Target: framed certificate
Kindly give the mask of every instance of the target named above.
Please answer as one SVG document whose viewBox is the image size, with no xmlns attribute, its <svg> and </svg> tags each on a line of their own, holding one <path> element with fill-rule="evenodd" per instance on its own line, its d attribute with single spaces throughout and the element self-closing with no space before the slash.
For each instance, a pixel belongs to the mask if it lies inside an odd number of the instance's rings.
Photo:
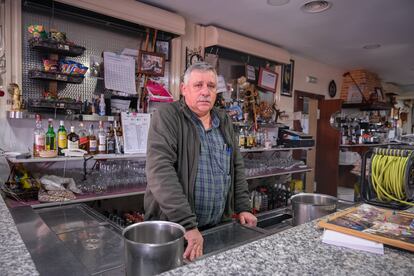
<svg viewBox="0 0 414 276">
<path fill-rule="evenodd" d="M 268 69 L 261 67 L 260 68 L 259 73 L 258 86 L 268 91 L 270 91 L 274 93 L 276 92 L 276 87 L 278 75 L 277 73 Z"/>
</svg>

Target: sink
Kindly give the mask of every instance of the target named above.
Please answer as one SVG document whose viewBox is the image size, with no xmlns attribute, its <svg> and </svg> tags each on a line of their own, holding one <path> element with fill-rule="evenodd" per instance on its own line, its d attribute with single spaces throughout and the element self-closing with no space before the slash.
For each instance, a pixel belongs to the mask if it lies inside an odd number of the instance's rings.
<svg viewBox="0 0 414 276">
<path fill-rule="evenodd" d="M 204 240 L 204 255 L 211 255 L 216 254 L 241 245 L 258 239 L 263 237 L 267 235 L 268 233 L 262 229 L 255 227 L 250 227 L 242 225 L 237 222 L 230 222 L 232 223 L 227 223 L 202 232 Z"/>
<path fill-rule="evenodd" d="M 272 228 L 280 226 L 280 224 L 286 224 L 287 220 L 290 220 L 292 217 L 292 215 L 288 214 L 279 214 L 275 215 L 260 219 L 257 224 L 257 227 L 261 228 L 266 229 Z"/>
<path fill-rule="evenodd" d="M 257 215 L 258 223 L 257 222 L 257 227 L 263 229 L 269 233 L 269 234 L 273 234 L 287 229 L 292 227 L 291 223 L 292 219 L 291 210 L 288 208 L 282 208 L 284 209 L 280 209 L 267 212 L 266 213 Z"/>
</svg>

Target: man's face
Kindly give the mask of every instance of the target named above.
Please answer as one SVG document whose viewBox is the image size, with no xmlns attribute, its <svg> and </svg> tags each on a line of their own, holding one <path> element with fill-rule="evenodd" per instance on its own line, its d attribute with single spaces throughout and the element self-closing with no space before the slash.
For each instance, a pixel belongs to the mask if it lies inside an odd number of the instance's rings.
<svg viewBox="0 0 414 276">
<path fill-rule="evenodd" d="M 196 70 L 191 72 L 188 84 L 182 84 L 181 90 L 184 97 L 186 103 L 191 110 L 199 117 L 207 115 L 213 107 L 216 99 L 216 93 L 217 81 L 216 77 L 214 73 L 210 71 L 198 71 Z"/>
</svg>

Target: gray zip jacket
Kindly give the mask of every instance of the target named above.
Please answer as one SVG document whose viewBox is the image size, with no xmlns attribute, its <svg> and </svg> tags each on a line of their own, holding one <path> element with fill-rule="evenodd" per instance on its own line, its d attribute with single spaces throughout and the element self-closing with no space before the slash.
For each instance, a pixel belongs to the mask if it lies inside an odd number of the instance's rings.
<svg viewBox="0 0 414 276">
<path fill-rule="evenodd" d="M 153 114 L 148 136 L 146 170 L 147 186 L 144 200 L 145 220 L 168 220 L 179 224 L 188 230 L 197 227 L 194 199 L 194 187 L 196 179 L 200 146 L 200 142 L 196 127 L 191 119 L 191 111 L 183 100 L 164 105 Z M 230 117 L 222 110 L 214 109 L 220 120 L 220 128 L 226 142 L 231 148 L 231 184 L 223 214 L 222 221 L 230 220 L 233 214 L 250 210 L 248 187 L 244 173 L 244 163 L 238 147 L 237 139 L 235 135 Z"/>
</svg>

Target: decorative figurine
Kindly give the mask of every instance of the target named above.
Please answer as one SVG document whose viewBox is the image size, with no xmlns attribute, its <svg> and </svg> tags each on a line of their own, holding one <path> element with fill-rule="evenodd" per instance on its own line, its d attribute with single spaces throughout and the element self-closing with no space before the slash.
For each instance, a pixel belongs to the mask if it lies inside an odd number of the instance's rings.
<svg viewBox="0 0 414 276">
<path fill-rule="evenodd" d="M 12 97 L 12 106 L 11 111 L 21 111 L 22 104 L 21 97 L 21 91 L 17 83 L 11 83 L 8 90 Z"/>
</svg>

